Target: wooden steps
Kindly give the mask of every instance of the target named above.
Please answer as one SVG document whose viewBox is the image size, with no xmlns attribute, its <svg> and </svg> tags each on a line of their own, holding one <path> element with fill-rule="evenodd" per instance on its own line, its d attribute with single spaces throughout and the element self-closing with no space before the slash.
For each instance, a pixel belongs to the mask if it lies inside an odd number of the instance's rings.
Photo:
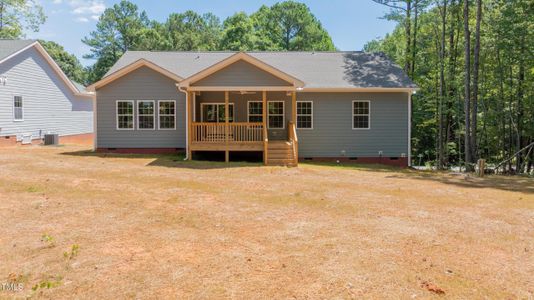
<svg viewBox="0 0 534 300">
<path fill-rule="evenodd" d="M 296 166 L 295 158 L 293 152 L 293 146 L 291 142 L 285 141 L 268 141 L 268 151 L 267 160 L 266 164 L 270 166 Z"/>
</svg>

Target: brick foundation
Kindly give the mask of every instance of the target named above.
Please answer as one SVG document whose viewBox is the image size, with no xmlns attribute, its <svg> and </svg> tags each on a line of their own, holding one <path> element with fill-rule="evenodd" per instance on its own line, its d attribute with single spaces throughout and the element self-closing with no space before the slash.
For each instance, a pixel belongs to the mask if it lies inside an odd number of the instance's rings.
<svg viewBox="0 0 534 300">
<path fill-rule="evenodd" d="M 313 161 L 314 162 L 334 162 L 339 161 L 343 163 L 366 164 L 379 164 L 392 166 L 403 167 L 408 167 L 408 158 L 406 157 L 360 157 L 356 158 L 342 157 L 314 157 L 308 158 L 300 157 L 299 162 Z"/>
<path fill-rule="evenodd" d="M 97 148 L 96 152 L 103 153 L 111 153 L 132 154 L 178 154 L 185 153 L 185 149 L 181 148 Z"/>
</svg>

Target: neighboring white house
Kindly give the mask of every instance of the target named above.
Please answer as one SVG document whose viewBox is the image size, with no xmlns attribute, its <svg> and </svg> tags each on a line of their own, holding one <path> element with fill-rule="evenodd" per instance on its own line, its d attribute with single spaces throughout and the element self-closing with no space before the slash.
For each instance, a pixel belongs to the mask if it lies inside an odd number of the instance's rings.
<svg viewBox="0 0 534 300">
<path fill-rule="evenodd" d="M 61 137 L 93 134 L 93 118 L 92 95 L 86 92 L 82 85 L 72 82 L 62 71 L 46 51 L 36 40 L 0 40 L 0 143 L 10 140 L 21 141 L 23 137 L 27 140 L 31 135 L 31 139 L 41 139 L 45 133 L 57 133 Z"/>
</svg>

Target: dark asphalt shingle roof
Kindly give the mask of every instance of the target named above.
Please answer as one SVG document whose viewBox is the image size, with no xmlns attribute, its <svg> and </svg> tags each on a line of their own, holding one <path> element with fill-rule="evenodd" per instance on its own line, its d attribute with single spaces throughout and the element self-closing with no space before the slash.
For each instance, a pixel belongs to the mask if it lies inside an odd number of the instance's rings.
<svg viewBox="0 0 534 300">
<path fill-rule="evenodd" d="M 400 67 L 396 65 L 383 54 L 379 53 L 349 52 L 245 52 L 248 54 L 286 73 L 303 81 L 306 88 L 417 88 Z M 127 51 L 108 72 L 105 77 L 140 59 L 145 59 L 183 78 L 189 77 L 231 56 L 237 52 L 168 52 L 146 51 Z"/>
</svg>

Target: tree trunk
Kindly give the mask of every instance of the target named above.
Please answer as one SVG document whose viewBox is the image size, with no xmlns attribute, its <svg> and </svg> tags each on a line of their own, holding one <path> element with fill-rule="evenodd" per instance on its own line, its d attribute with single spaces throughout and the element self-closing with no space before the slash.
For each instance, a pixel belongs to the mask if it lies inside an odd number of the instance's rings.
<svg viewBox="0 0 534 300">
<path fill-rule="evenodd" d="M 470 132 L 471 128 L 470 111 L 471 113 L 470 103 L 471 105 L 470 96 L 470 82 L 471 84 L 470 75 L 470 42 L 469 19 L 469 0 L 464 0 L 464 26 L 465 48 L 465 97 L 464 101 L 465 119 L 465 157 L 466 171 L 472 171 L 472 163 L 471 136 Z"/>
<path fill-rule="evenodd" d="M 419 0 L 415 0 L 414 7 L 414 30 L 413 37 L 412 46 L 411 73 L 410 75 L 412 79 L 413 79 L 415 72 L 416 57 L 417 51 L 417 43 L 418 23 L 418 12 Z"/>
<path fill-rule="evenodd" d="M 472 108 L 471 115 L 471 156 L 474 161 L 478 154 L 477 127 L 478 103 L 479 85 L 480 51 L 480 31 L 482 12 L 482 0 L 477 0 L 477 10 L 476 21 L 475 38 L 473 70 L 473 92 L 471 110 Z"/>
<path fill-rule="evenodd" d="M 406 33 L 406 43 L 405 64 L 404 69 L 407 74 L 410 74 L 411 62 L 410 64 L 411 56 L 411 10 L 412 6 L 411 4 L 411 0 L 406 0 L 406 21 L 405 19 L 406 25 L 405 24 L 406 28 L 405 27 Z"/>
<path fill-rule="evenodd" d="M 439 134 L 438 139 L 438 159 L 437 166 L 439 170 L 443 169 L 444 153 L 443 130 L 443 103 L 445 99 L 445 72 L 444 74 L 445 66 L 445 45 L 447 12 L 447 8 L 448 0 L 443 0 L 442 8 L 440 9 L 441 17 L 442 22 L 441 27 L 440 52 L 440 77 L 439 94 L 438 117 L 438 130 Z"/>
<path fill-rule="evenodd" d="M 521 36 L 519 67 L 518 81 L 517 96 L 517 122 L 516 129 L 517 127 L 516 142 L 516 149 L 522 149 L 522 124 L 524 112 L 523 105 L 524 90 L 523 85 L 525 78 L 525 68 L 524 64 L 525 48 L 525 35 Z M 522 164 L 522 155 L 521 153 L 516 156 L 516 172 L 521 173 L 520 167 Z"/>
</svg>

